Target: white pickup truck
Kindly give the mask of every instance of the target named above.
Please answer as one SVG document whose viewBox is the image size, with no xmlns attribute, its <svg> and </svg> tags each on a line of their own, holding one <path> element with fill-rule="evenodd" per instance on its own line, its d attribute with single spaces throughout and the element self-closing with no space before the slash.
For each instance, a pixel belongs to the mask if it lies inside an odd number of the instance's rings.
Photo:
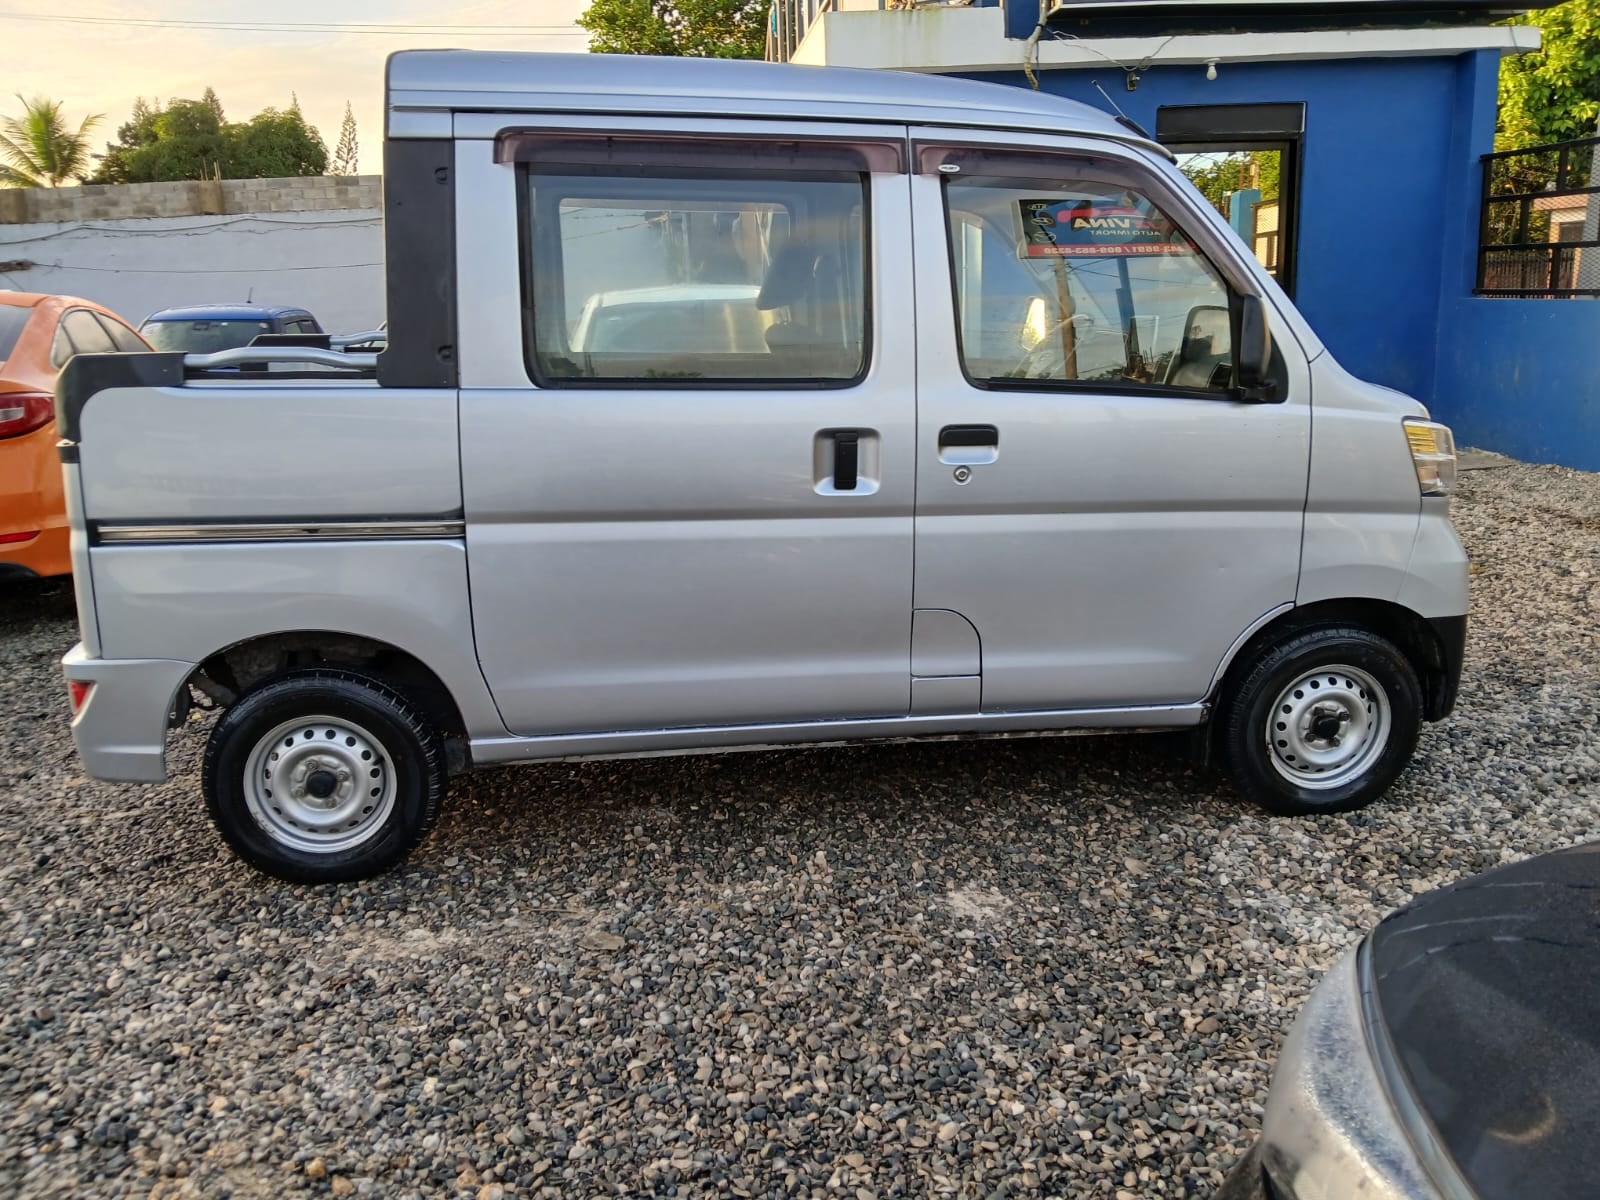
<svg viewBox="0 0 1600 1200">
<path fill-rule="evenodd" d="M 1018 89 L 924 76 L 723 62 L 421 51 L 390 59 L 384 162 L 389 342 L 377 356 L 297 347 L 73 359 L 57 395 L 82 640 L 65 659 L 79 752 L 97 777 L 161 781 L 169 728 L 200 698 L 221 707 L 204 760 L 204 798 L 224 838 L 248 862 L 289 880 L 348 880 L 392 867 L 435 822 L 451 772 L 487 764 L 881 739 L 1191 728 L 1228 763 L 1242 792 L 1276 812 L 1336 811 L 1379 796 L 1409 761 L 1422 722 L 1448 714 L 1458 689 L 1467 612 L 1466 561 L 1447 514 L 1455 467 L 1450 434 L 1411 399 L 1352 378 L 1157 143 L 1096 110 Z"/>
</svg>

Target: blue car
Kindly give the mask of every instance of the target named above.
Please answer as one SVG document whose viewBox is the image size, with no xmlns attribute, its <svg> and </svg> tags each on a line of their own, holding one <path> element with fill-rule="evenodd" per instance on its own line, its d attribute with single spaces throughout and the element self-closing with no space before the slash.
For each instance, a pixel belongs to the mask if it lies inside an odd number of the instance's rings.
<svg viewBox="0 0 1600 1200">
<path fill-rule="evenodd" d="M 160 310 L 147 318 L 140 328 L 141 335 L 158 351 L 179 351 L 187 353 L 208 353 L 245 346 L 260 334 L 320 334 L 325 331 L 309 311 L 297 307 L 242 304 L 234 305 L 210 304 Z"/>
</svg>

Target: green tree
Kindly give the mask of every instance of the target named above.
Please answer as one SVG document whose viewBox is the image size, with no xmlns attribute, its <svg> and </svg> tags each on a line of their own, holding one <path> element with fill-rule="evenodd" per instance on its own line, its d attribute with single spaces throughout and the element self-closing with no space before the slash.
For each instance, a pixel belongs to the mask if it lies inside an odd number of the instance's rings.
<svg viewBox="0 0 1600 1200">
<path fill-rule="evenodd" d="M 330 173 L 337 175 L 353 176 L 358 173 L 359 157 L 356 122 L 348 100 Z"/>
<path fill-rule="evenodd" d="M 1600 0 L 1568 0 L 1562 4 L 1514 18 L 1513 23 L 1537 25 L 1542 31 L 1542 48 L 1536 53 L 1513 55 L 1502 60 L 1499 81 L 1499 115 L 1496 149 L 1508 150 L 1594 135 L 1600 114 Z"/>
<path fill-rule="evenodd" d="M 127 170 L 127 157 L 135 150 L 156 142 L 155 121 L 161 110 L 153 106 L 141 96 L 135 100 L 129 120 L 118 128 L 115 141 L 107 144 L 105 153 L 96 157 L 102 161 L 89 182 L 98 183 L 116 183 L 129 182 Z"/>
<path fill-rule="evenodd" d="M 225 122 L 225 116 L 218 95 L 212 87 L 207 86 L 202 95 L 202 101 L 210 107 L 216 116 L 219 125 Z"/>
<path fill-rule="evenodd" d="M 130 182 L 141 182 L 215 177 L 223 168 L 228 151 L 224 127 L 211 106 L 203 100 L 174 100 L 153 119 L 154 141 L 129 155 Z"/>
<path fill-rule="evenodd" d="M 117 141 L 108 146 L 94 181 L 114 183 L 171 181 L 220 177 L 225 179 L 323 174 L 327 166 L 327 152 L 319 133 L 297 113 L 266 109 L 245 123 L 224 123 L 219 116 L 220 105 L 209 88 L 209 99 L 191 100 L 175 99 L 159 110 L 138 99 L 128 122 L 119 128 Z"/>
<path fill-rule="evenodd" d="M 328 164 L 327 150 L 319 133 L 307 123 L 297 110 L 282 112 L 268 107 L 245 124 L 226 126 L 229 140 L 228 153 L 223 172 L 225 178 L 308 176 L 325 174 Z"/>
<path fill-rule="evenodd" d="M 99 183 L 152 182 L 213 177 L 222 166 L 227 151 L 224 127 L 214 106 L 206 100 L 173 100 L 165 107 L 155 107 L 140 98 L 136 100 L 129 121 L 118 128 L 117 141 L 109 144 L 92 181 Z"/>
<path fill-rule="evenodd" d="M 82 180 L 87 174 L 90 157 L 88 134 L 104 118 L 98 115 L 86 118 L 73 132 L 62 115 L 62 104 L 42 96 L 28 100 L 18 95 L 23 107 L 23 116 L 0 119 L 0 184 L 24 187 L 57 187 L 70 180 Z"/>
<path fill-rule="evenodd" d="M 763 58 L 770 0 L 591 0 L 590 5 L 576 22 L 591 33 L 591 52 L 722 58 Z"/>
</svg>

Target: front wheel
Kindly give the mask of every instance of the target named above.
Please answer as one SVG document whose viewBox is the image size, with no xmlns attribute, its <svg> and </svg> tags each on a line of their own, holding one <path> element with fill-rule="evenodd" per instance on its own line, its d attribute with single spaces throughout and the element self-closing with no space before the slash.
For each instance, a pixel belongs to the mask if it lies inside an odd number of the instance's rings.
<svg viewBox="0 0 1600 1200">
<path fill-rule="evenodd" d="M 1222 745 L 1233 777 L 1241 792 L 1270 812 L 1291 815 L 1347 811 L 1363 806 L 1383 793 L 1409 762 L 1420 730 L 1423 699 L 1417 673 L 1402 651 L 1378 634 L 1354 627 L 1329 627 L 1301 632 L 1265 650 L 1224 699 Z"/>
<path fill-rule="evenodd" d="M 242 859 L 266 873 L 291 882 L 336 882 L 368 878 L 394 867 L 426 834 L 436 820 L 448 778 L 439 734 L 401 694 L 368 677 L 335 670 L 310 670 L 281 677 L 244 696 L 218 720 L 207 745 L 202 779 L 208 811 L 225 840 Z"/>
</svg>

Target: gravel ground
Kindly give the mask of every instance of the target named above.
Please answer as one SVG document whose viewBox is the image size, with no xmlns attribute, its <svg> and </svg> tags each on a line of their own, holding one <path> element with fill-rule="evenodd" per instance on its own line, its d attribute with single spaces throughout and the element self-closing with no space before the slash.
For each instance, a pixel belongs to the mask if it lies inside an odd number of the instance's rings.
<svg viewBox="0 0 1600 1200">
<path fill-rule="evenodd" d="M 457 781 L 441 826 L 404 869 L 375 883 L 313 890 L 252 874 L 223 852 L 197 797 L 202 721 L 178 738 L 171 784 L 146 790 L 88 781 L 72 751 L 56 659 L 74 638 L 70 593 L 57 584 L 0 591 L 2 760 L 0 767 L 0 1194 L 24 1196 L 846 1196 L 1157 1196 L 1206 1194 L 1255 1133 L 1275 1051 L 1305 992 L 1343 949 L 1389 907 L 1441 882 L 1590 836 L 1600 815 L 1600 475 L 1522 466 L 1467 475 L 1456 518 L 1475 560 L 1474 618 L 1461 708 L 1425 733 L 1416 763 L 1383 803 L 1355 815 L 1268 820 L 1245 808 L 1215 773 L 1193 771 L 1166 738 L 1055 739 L 869 748 L 500 770 Z"/>
</svg>

